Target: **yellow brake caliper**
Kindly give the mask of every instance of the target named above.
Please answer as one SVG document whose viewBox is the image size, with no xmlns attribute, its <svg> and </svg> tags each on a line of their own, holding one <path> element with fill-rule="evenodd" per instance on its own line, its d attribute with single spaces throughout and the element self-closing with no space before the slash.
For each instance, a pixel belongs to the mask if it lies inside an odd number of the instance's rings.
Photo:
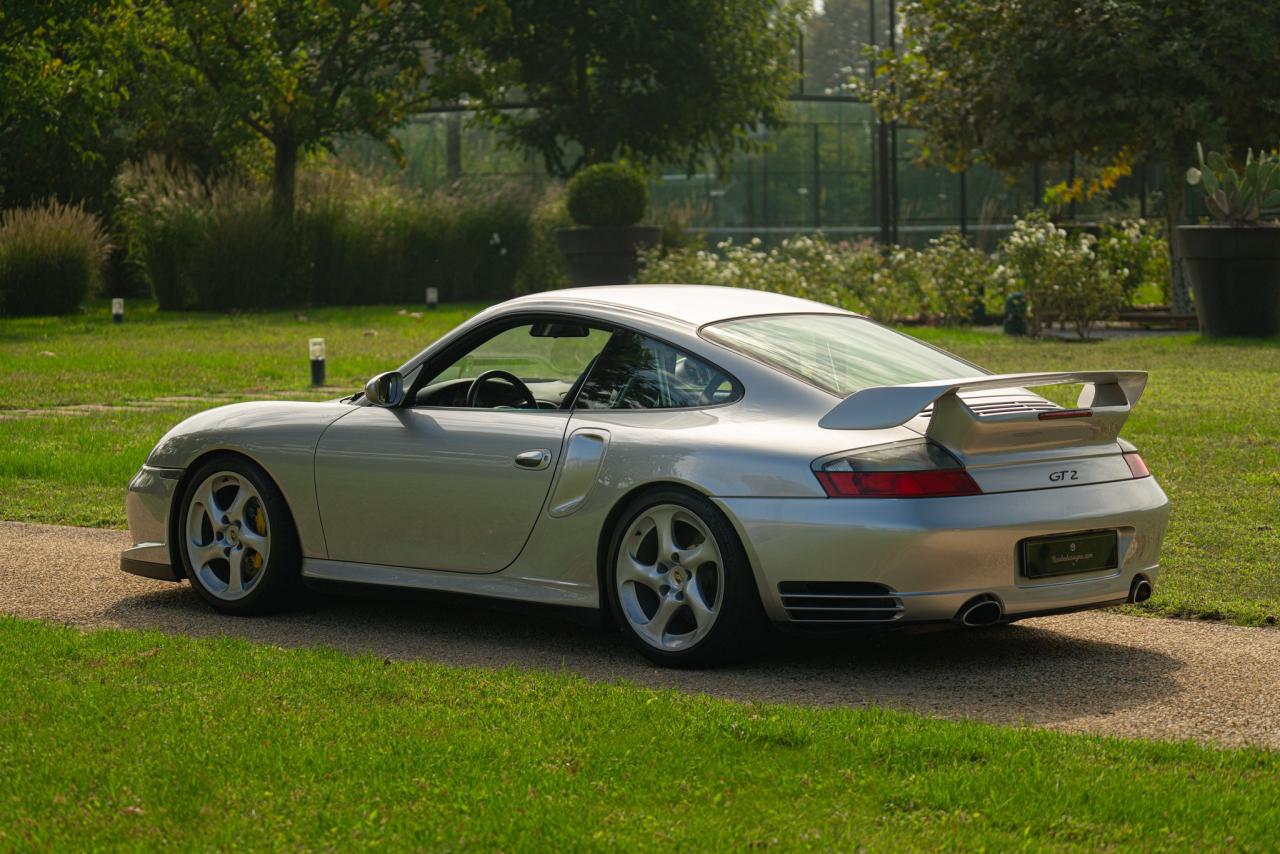
<svg viewBox="0 0 1280 854">
<path fill-rule="evenodd" d="M 253 519 L 253 524 L 256 532 L 261 536 L 265 536 L 266 532 L 266 525 L 265 514 L 261 507 L 257 507 Z M 261 554 L 255 551 L 253 555 L 251 563 L 255 572 L 261 569 L 263 562 Z"/>
</svg>

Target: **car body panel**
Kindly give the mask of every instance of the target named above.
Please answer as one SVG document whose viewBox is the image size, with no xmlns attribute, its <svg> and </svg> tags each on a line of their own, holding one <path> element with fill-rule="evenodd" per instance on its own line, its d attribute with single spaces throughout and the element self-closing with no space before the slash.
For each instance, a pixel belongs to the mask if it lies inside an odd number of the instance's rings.
<svg viewBox="0 0 1280 854">
<path fill-rule="evenodd" d="M 775 620 L 788 621 L 777 587 L 784 582 L 859 581 L 884 585 L 904 601 L 903 621 L 951 619 L 963 602 L 977 594 L 992 593 L 1001 599 L 1007 613 L 1036 612 L 1076 606 L 1095 598 L 1123 600 L 1136 573 L 1154 581 L 1159 569 L 1159 550 L 1168 518 L 1168 499 L 1153 478 L 1149 478 L 1060 489 L 927 499 L 866 500 L 730 498 L 716 500 L 737 528 L 751 554 L 765 608 Z M 1114 528 L 1120 532 L 1120 570 L 1036 579 L 1019 577 L 1017 545 L 1026 538 Z"/>
<path fill-rule="evenodd" d="M 486 573 L 499 571 L 514 562 L 537 521 L 558 463 L 570 412 L 541 410 L 359 407 L 329 428 L 320 440 L 315 453 L 315 489 L 325 527 L 329 559 L 412 568 Z M 515 456 L 532 450 L 548 453 L 550 462 L 537 470 L 516 465 Z"/>
<path fill-rule="evenodd" d="M 551 315 L 629 329 L 692 353 L 734 378 L 744 391 L 736 402 L 688 409 L 587 410 L 472 409 L 437 407 L 383 409 L 351 402 L 235 404 L 196 415 L 166 433 L 131 486 L 127 503 L 137 559 L 161 561 L 183 474 L 204 455 L 217 451 L 241 453 L 262 465 L 281 488 L 298 525 L 306 578 L 419 588 L 582 607 L 602 607 L 598 572 L 613 520 L 630 495 L 654 485 L 684 487 L 713 499 L 739 533 L 768 614 L 779 623 L 796 622 L 778 591 L 787 582 L 863 582 L 884 586 L 901 605 L 893 624 L 951 618 L 974 593 L 995 595 L 1012 616 L 1124 599 L 1137 573 L 1154 581 L 1169 503 L 1153 477 L 1134 480 L 1120 453 L 1133 447 L 1115 437 L 1115 420 L 1080 442 L 1056 424 L 1044 431 L 1034 412 L 1061 408 L 1019 387 L 991 387 L 982 376 L 965 380 L 979 387 L 879 394 L 875 425 L 852 429 L 821 428 L 820 419 L 843 406 L 841 418 L 858 417 L 841 398 L 701 336 L 700 327 L 727 318 L 776 313 L 843 314 L 840 309 L 762 292 L 679 286 L 630 286 L 533 294 L 484 310 L 404 363 L 406 388 L 488 325 L 526 316 Z M 954 451 L 986 494 L 951 498 L 878 500 L 828 498 L 812 469 L 815 463 L 881 445 L 921 440 L 925 435 L 959 439 Z M 1018 576 L 1017 543 L 1028 537 L 1096 529 L 1118 530 L 1122 557 L 1119 570 L 1034 580 Z M 518 470 L 514 455 L 531 450 L 547 451 L 546 468 Z M 1032 412 L 1012 426 L 997 423 L 1010 407 Z M 935 409 L 913 413 L 907 402 L 928 395 Z M 994 411 L 997 421 L 975 421 Z"/>
<path fill-rule="evenodd" d="M 298 530 L 304 557 L 327 557 L 327 547 L 315 497 L 314 474 L 314 452 L 321 435 L 334 421 L 353 412 L 353 407 L 339 402 L 256 401 L 222 406 L 193 415 L 163 436 L 145 463 L 153 467 L 187 470 L 199 458 L 218 451 L 234 452 L 250 458 L 268 471 L 286 498 Z"/>
</svg>

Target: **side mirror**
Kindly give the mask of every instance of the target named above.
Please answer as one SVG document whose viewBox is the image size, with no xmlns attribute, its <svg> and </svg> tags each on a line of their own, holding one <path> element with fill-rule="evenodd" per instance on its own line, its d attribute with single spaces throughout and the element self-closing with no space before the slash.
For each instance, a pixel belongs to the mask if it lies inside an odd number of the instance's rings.
<svg viewBox="0 0 1280 854">
<path fill-rule="evenodd" d="M 394 407 L 399 405 L 404 399 L 403 377 L 398 371 L 392 371 L 376 375 L 365 384 L 364 391 L 365 397 L 373 405 L 383 407 Z"/>
</svg>

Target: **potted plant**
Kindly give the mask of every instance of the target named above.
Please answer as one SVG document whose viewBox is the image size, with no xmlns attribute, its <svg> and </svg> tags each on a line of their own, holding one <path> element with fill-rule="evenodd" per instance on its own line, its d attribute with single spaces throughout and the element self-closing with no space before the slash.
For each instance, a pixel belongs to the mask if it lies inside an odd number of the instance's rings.
<svg viewBox="0 0 1280 854">
<path fill-rule="evenodd" d="M 648 203 L 648 186 L 644 176 L 637 170 L 624 164 L 604 163 L 587 167 L 573 176 L 568 183 L 567 208 L 575 227 L 556 229 L 557 240 L 568 264 L 570 279 L 574 286 L 623 284 L 632 281 L 637 271 L 637 248 L 655 246 L 660 236 L 660 227 L 637 225 L 643 219 Z"/>
<path fill-rule="evenodd" d="M 1262 151 L 1256 157 L 1250 149 L 1242 172 L 1237 172 L 1221 154 L 1212 151 L 1207 158 L 1197 143 L 1198 166 L 1187 170 L 1188 183 L 1204 187 L 1207 206 L 1213 220 L 1211 224 L 1179 226 L 1178 234 L 1192 286 L 1202 333 L 1209 336 L 1235 336 L 1266 337 L 1280 335 L 1280 223 L 1261 220 L 1262 210 L 1280 204 L 1280 158 Z"/>
</svg>

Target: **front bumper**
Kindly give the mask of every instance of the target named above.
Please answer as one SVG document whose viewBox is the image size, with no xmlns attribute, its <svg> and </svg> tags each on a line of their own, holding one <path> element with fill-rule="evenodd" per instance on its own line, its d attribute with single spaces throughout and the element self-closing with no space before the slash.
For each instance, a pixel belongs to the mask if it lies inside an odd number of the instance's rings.
<svg viewBox="0 0 1280 854">
<path fill-rule="evenodd" d="M 128 524 L 134 545 L 121 553 L 121 569 L 126 572 L 160 580 L 181 581 L 184 575 L 173 567 L 168 543 L 169 535 L 169 514 L 173 506 L 173 500 L 183 471 L 179 469 L 157 468 L 144 465 L 130 482 L 125 500 Z"/>
<path fill-rule="evenodd" d="M 986 593 L 1000 601 L 1005 619 L 1111 604 L 1127 599 L 1134 577 L 1141 574 L 1154 584 L 1159 568 L 1159 553 L 1168 518 L 1168 500 L 1153 477 L 1141 479 L 1054 489 L 949 498 L 884 500 L 723 498 L 715 500 L 734 523 L 752 561 L 764 607 L 773 621 L 819 628 L 858 628 L 850 622 L 820 624 L 802 611 L 785 607 L 779 585 L 788 582 L 818 584 L 857 582 L 882 586 L 896 611 L 855 616 L 868 627 L 906 623 L 948 621 L 972 598 Z M 1017 543 L 1029 537 L 1107 529 L 1119 531 L 1120 568 L 1076 575 L 1030 579 L 1020 575 Z"/>
</svg>

